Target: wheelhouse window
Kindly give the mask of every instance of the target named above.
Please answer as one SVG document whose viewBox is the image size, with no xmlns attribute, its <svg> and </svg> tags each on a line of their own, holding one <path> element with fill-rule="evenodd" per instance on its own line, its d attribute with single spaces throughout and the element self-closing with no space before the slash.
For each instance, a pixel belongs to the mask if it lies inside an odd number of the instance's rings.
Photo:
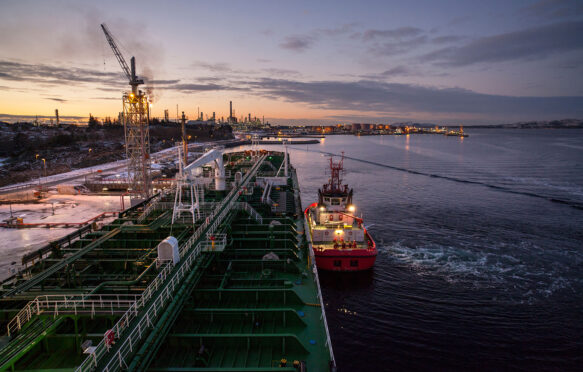
<svg viewBox="0 0 583 372">
<path fill-rule="evenodd" d="M 336 267 L 340 267 L 341 265 L 341 260 L 334 260 L 333 265 Z"/>
<path fill-rule="evenodd" d="M 332 198 L 331 205 L 340 205 L 340 198 Z"/>
<path fill-rule="evenodd" d="M 353 267 L 358 267 L 358 260 L 350 260 L 350 266 Z"/>
</svg>

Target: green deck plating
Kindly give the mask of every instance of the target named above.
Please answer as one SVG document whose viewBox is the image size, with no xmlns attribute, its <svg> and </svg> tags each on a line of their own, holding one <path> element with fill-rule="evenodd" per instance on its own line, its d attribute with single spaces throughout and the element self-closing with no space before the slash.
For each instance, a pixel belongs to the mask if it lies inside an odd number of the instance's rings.
<svg viewBox="0 0 583 372">
<path fill-rule="evenodd" d="M 37 259 L 23 271 L 3 282 L 0 291 L 0 318 L 6 335 L 0 339 L 0 370 L 40 370 L 223 371 L 330 371 L 335 367 L 312 250 L 305 238 L 299 191 L 295 170 L 289 166 L 289 177 L 279 177 L 285 157 L 281 152 L 238 152 L 223 155 L 228 185 L 226 191 L 215 191 L 212 183 L 205 188 L 200 217 L 193 223 L 190 215 L 171 223 L 175 189 L 168 190 L 139 205 L 120 213 L 118 219 L 96 231 L 86 229 L 39 250 Z M 176 263 L 158 260 L 158 244 L 170 235 L 178 239 L 180 260 Z"/>
</svg>

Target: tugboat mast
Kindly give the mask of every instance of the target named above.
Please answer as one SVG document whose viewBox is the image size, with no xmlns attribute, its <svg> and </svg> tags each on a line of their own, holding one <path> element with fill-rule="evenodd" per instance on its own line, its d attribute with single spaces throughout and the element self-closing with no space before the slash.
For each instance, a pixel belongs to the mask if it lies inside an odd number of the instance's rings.
<svg viewBox="0 0 583 372">
<path fill-rule="evenodd" d="M 331 173 L 328 184 L 323 185 L 323 192 L 338 192 L 340 193 L 346 191 L 347 185 L 342 186 L 342 180 L 341 176 L 344 170 L 343 167 L 344 155 L 343 151 L 341 159 L 338 163 L 333 163 L 333 157 L 330 157 L 330 171 Z"/>
</svg>

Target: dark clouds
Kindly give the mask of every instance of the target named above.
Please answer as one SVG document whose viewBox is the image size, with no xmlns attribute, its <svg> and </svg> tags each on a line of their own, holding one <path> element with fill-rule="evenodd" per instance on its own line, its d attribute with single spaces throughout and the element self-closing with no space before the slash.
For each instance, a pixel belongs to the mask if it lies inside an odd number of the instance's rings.
<svg viewBox="0 0 583 372">
<path fill-rule="evenodd" d="M 418 27 L 407 26 L 394 28 L 382 29 L 366 29 L 358 32 L 359 23 L 348 23 L 335 28 L 323 29 L 315 29 L 304 34 L 287 36 L 280 45 L 282 48 L 298 52 L 303 52 L 315 45 L 315 43 L 327 37 L 345 38 L 345 40 L 352 40 L 368 46 L 369 52 L 379 55 L 383 55 L 387 56 L 406 53 L 420 46 L 430 44 L 446 44 L 461 41 L 463 37 L 455 35 L 446 35 L 433 37 L 431 33 Z"/>
<path fill-rule="evenodd" d="M 393 68 L 392 68 L 381 73 L 380 75 L 385 76 L 406 76 L 411 74 L 411 70 L 407 67 L 403 66 L 397 66 Z"/>
<path fill-rule="evenodd" d="M 287 36 L 281 44 L 280 42 L 280 47 L 289 50 L 297 52 L 302 52 L 306 50 L 312 46 L 315 40 L 315 37 L 308 35 L 293 35 L 291 36 Z"/>
<path fill-rule="evenodd" d="M 226 86 L 218 84 L 176 84 L 169 86 L 165 87 L 165 89 L 171 89 L 180 91 L 186 93 L 198 92 L 211 91 L 215 91 L 231 89 L 231 87 Z"/>
<path fill-rule="evenodd" d="M 517 13 L 539 18 L 548 19 L 555 19 L 577 17 L 581 18 L 583 11 L 583 3 L 579 0 L 542 0 L 520 9 Z"/>
<path fill-rule="evenodd" d="M 401 55 L 413 52 L 419 47 L 431 45 L 449 44 L 457 42 L 463 39 L 461 36 L 454 35 L 434 36 L 429 32 L 417 27 L 406 26 L 397 28 L 387 29 L 370 29 L 352 34 L 351 38 L 362 42 L 368 46 L 369 52 L 379 56 L 390 56 Z"/>
<path fill-rule="evenodd" d="M 493 36 L 480 38 L 460 47 L 453 47 L 443 48 L 422 56 L 422 60 L 434 62 L 450 67 L 465 66 L 480 63 L 504 62 L 518 60 L 532 60 L 545 58 L 551 54 L 566 52 L 583 49 L 583 21 L 577 22 L 566 22 L 532 28 L 520 31 L 506 33 Z"/>
<path fill-rule="evenodd" d="M 362 33 L 362 39 L 365 41 L 381 38 L 403 38 L 414 37 L 419 35 L 424 32 L 422 29 L 415 27 L 400 27 L 400 28 L 380 30 L 376 29 L 371 29 L 367 30 Z"/>
<path fill-rule="evenodd" d="M 67 101 L 67 100 L 59 98 L 54 98 L 55 97 L 51 98 L 46 98 L 46 99 L 54 101 L 61 103 L 66 103 Z"/>
<path fill-rule="evenodd" d="M 40 83 L 65 84 L 76 83 L 100 83 L 108 85 L 115 85 L 119 86 L 123 81 L 119 74 L 82 68 L 53 66 L 41 64 L 31 64 L 0 60 L 0 79 L 15 81 L 28 81 Z"/>
<path fill-rule="evenodd" d="M 366 80 L 351 82 L 327 81 L 318 81 L 304 82 L 281 79 L 261 79 L 249 84 L 253 90 L 268 98 L 279 99 L 290 102 L 305 103 L 317 108 L 333 110 L 349 110 L 383 112 L 396 112 L 459 113 L 485 115 L 508 116 L 522 115 L 526 117 L 548 116 L 563 117 L 583 117 L 583 97 L 516 97 L 482 94 L 458 88 L 440 89 L 405 84 L 387 83 Z"/>
</svg>

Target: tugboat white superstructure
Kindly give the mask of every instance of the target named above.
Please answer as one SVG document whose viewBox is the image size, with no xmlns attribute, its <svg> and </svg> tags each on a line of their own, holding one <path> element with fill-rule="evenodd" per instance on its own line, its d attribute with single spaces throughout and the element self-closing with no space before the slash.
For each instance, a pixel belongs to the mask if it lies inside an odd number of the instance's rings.
<svg viewBox="0 0 583 372">
<path fill-rule="evenodd" d="M 374 264 L 377 253 L 375 242 L 365 228 L 362 219 L 355 216 L 356 208 L 353 202 L 353 190 L 348 188 L 348 185 L 342 185 L 341 175 L 343 171 L 343 165 L 344 155 L 337 164 L 330 157 L 330 179 L 318 192 L 318 202 L 310 205 L 305 211 L 308 221 L 317 265 L 319 269 L 334 271 L 358 271 L 370 269 Z"/>
</svg>

